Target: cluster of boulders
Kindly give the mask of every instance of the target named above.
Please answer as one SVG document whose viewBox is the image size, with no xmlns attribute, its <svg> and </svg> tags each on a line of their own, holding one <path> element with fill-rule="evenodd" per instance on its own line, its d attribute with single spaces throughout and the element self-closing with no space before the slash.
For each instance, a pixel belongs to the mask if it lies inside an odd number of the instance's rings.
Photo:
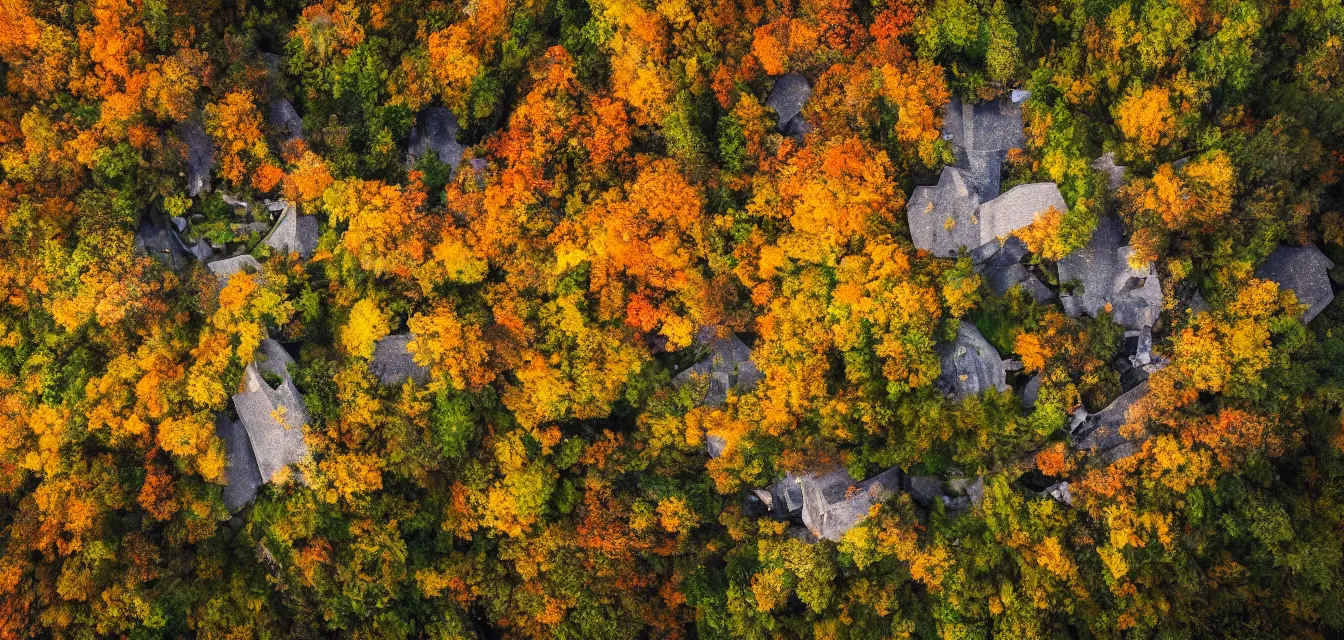
<svg viewBox="0 0 1344 640">
<path fill-rule="evenodd" d="M 1152 352 L 1152 331 L 1161 313 L 1164 294 L 1154 266 L 1134 260 L 1117 217 L 1103 216 L 1087 245 L 1057 261 L 1059 291 L 1045 284 L 1040 271 L 1028 264 L 1029 248 L 1014 235 L 1053 209 L 1063 215 L 1067 206 L 1055 183 L 1022 184 L 1000 194 L 1002 166 L 1008 152 L 1024 145 L 1021 104 L 1031 94 L 1014 90 L 1010 98 L 974 105 L 955 99 L 946 107 L 944 136 L 953 146 L 957 164 L 943 168 L 937 185 L 916 187 L 906 210 L 914 246 L 942 259 L 968 255 L 991 289 L 1001 295 L 1018 286 L 1040 305 L 1057 299 L 1068 316 L 1108 314 L 1126 330 L 1126 355 L 1117 365 L 1125 392 L 1102 410 L 1090 415 L 1082 406 L 1074 411 L 1070 425 L 1070 444 L 1107 464 L 1136 452 L 1145 434 L 1120 432 L 1130 407 L 1148 392 L 1147 376 L 1166 363 Z M 966 509 L 979 504 L 984 494 L 984 478 L 914 476 L 894 467 L 861 481 L 844 470 L 801 476 L 789 474 L 769 488 L 753 490 L 747 497 L 748 513 L 801 522 L 801 538 L 836 540 L 866 516 L 871 506 L 902 490 L 924 508 Z M 943 371 L 935 384 L 955 401 L 994 389 L 1007 391 L 1007 372 L 1022 367 L 1016 360 L 1004 360 L 972 323 L 962 321 L 954 341 L 938 346 Z M 1327 271 L 1335 266 L 1315 246 L 1278 248 L 1256 273 L 1294 292 L 1307 309 L 1302 319 L 1308 323 L 1334 298 Z M 729 391 L 748 392 L 761 378 L 742 340 L 702 331 L 696 341 L 710 349 L 711 357 L 677 376 L 677 385 L 697 375 L 710 378 L 703 405 L 723 405 Z M 800 74 L 779 77 L 765 103 L 777 113 L 779 132 L 798 136 L 810 129 L 800 115 L 811 88 Z M 1123 186 L 1125 171 L 1108 151 L 1092 167 L 1105 175 L 1109 190 Z M 1019 394 L 1025 407 L 1034 406 L 1042 381 L 1039 373 L 1024 384 Z M 1047 485 L 1039 494 L 1072 505 L 1068 481 Z M 712 458 L 722 455 L 726 442 L 710 434 L 706 447 Z M 1207 308 L 1197 293 L 1189 306 L 1197 312 Z"/>
<path fill-rule="evenodd" d="M 259 488 L 274 479 L 277 474 L 309 456 L 302 429 L 309 420 L 306 405 L 288 370 L 295 360 L 280 343 L 266 337 L 255 352 L 254 361 L 245 368 L 239 391 L 231 397 L 231 410 L 216 415 L 216 431 L 225 446 L 227 457 L 224 503 L 231 514 L 252 502 Z M 164 260 L 173 270 L 183 270 L 198 261 L 216 277 L 220 289 L 233 277 L 262 278 L 262 266 L 247 242 L 216 242 L 192 226 L 206 223 L 200 214 L 191 218 L 144 216 L 135 235 L 135 250 Z M 273 254 L 297 254 L 302 260 L 312 257 L 318 246 L 321 225 L 314 215 L 299 215 L 296 205 L 284 200 L 264 200 L 258 206 L 227 193 L 215 194 L 234 211 L 235 222 L 228 227 L 239 240 L 258 234 Z M 434 153 L 455 171 L 465 150 L 457 140 L 458 124 L 451 111 L 435 106 L 419 113 L 407 145 L 407 166 L 412 166 L 427 153 Z M 199 114 L 177 126 L 176 132 L 184 147 L 184 175 L 187 196 L 195 198 L 211 193 L 216 150 Z M 429 369 L 415 363 L 407 348 L 412 335 L 404 333 L 386 337 L 377 343 L 369 368 L 382 385 L 397 386 L 409 381 L 424 385 L 429 379 Z M 266 120 L 273 142 L 281 145 L 304 137 L 303 120 L 290 100 L 278 96 L 267 105 Z M 262 53 L 262 60 L 271 71 L 270 82 L 279 87 L 279 56 Z"/>
</svg>

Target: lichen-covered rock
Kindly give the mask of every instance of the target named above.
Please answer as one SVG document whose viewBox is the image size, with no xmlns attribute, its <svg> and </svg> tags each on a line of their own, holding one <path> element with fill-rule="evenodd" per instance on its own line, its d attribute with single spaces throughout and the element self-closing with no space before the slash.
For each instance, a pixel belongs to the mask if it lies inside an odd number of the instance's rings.
<svg viewBox="0 0 1344 640">
<path fill-rule="evenodd" d="M 421 111 L 417 119 L 417 124 L 411 131 L 408 151 L 409 163 L 412 167 L 425 153 L 433 152 L 444 163 L 455 171 L 461 161 L 464 148 L 457 140 L 459 126 L 456 117 L 448 109 L 441 107 L 433 107 Z"/>
<path fill-rule="evenodd" d="M 268 107 L 268 122 L 271 127 L 280 137 L 284 141 L 304 138 L 303 125 L 302 119 L 291 102 L 283 97 L 271 101 Z"/>
<path fill-rule="evenodd" d="M 195 197 L 201 193 L 210 191 L 212 174 L 214 166 L 214 144 L 198 119 L 188 119 L 177 126 L 177 134 L 185 145 L 186 151 L 184 161 L 188 196 Z"/>
<path fill-rule="evenodd" d="M 980 232 L 976 219 L 976 211 L 980 203 L 979 198 L 960 168 L 945 166 L 935 187 L 921 186 L 914 189 L 907 205 L 907 218 L 912 239 L 917 249 L 928 251 L 937 257 L 949 258 L 956 257 L 962 248 L 974 249 L 982 245 Z"/>
<path fill-rule="evenodd" d="M 230 514 L 236 512 L 254 499 L 257 491 L 263 482 L 246 430 L 240 422 L 230 419 L 224 412 L 216 415 L 216 435 L 223 442 L 226 456 L 225 483 L 223 494 L 224 505 Z"/>
<path fill-rule="evenodd" d="M 964 103 L 958 98 L 954 98 L 945 108 L 944 137 L 956 146 L 969 151 L 1005 151 L 1024 147 L 1024 137 L 1020 103 L 1009 100 L 1000 100 L 976 104 Z"/>
<path fill-rule="evenodd" d="M 1133 404 L 1148 393 L 1148 383 L 1145 381 L 1132 389 L 1120 395 L 1101 411 L 1087 416 L 1076 428 L 1072 438 L 1073 446 L 1077 449 L 1101 455 L 1105 460 L 1112 461 L 1128 456 L 1137 451 L 1136 443 L 1142 441 L 1142 436 L 1132 441 L 1126 438 L 1121 432 L 1121 427 L 1125 424 L 1129 410 Z"/>
<path fill-rule="evenodd" d="M 741 393 L 751 391 L 764 376 L 751 360 L 751 349 L 734 334 L 721 335 L 714 327 L 704 327 L 697 334 L 696 343 L 709 349 L 709 357 L 681 372 L 673 380 L 674 385 L 680 387 L 696 377 L 708 378 L 709 387 L 701 403 L 706 406 L 721 406 L 726 403 L 728 393 L 731 389 Z"/>
<path fill-rule="evenodd" d="M 1131 248 L 1123 245 L 1120 221 L 1112 216 L 1103 216 L 1087 245 L 1060 260 L 1058 264 L 1058 273 L 1063 292 L 1060 299 L 1066 313 L 1076 317 L 1085 313 L 1095 317 L 1109 306 L 1116 322 L 1132 330 L 1155 325 L 1161 310 L 1162 296 L 1161 285 L 1153 265 L 1147 264 L 1137 269 L 1130 264 Z"/>
<path fill-rule="evenodd" d="M 777 115 L 777 130 L 788 135 L 800 135 L 811 129 L 801 118 L 801 112 L 812 91 L 811 85 L 805 77 L 798 73 L 794 72 L 778 77 L 765 101 L 765 106 L 774 110 Z"/>
<path fill-rule="evenodd" d="M 1293 291 L 1299 303 L 1308 306 L 1301 319 L 1305 323 L 1309 323 L 1330 304 L 1334 297 L 1328 272 L 1335 264 L 1313 244 L 1302 247 L 1279 246 L 1256 271 L 1257 277 L 1274 281 L 1282 288 Z"/>
<path fill-rule="evenodd" d="M 1005 380 L 1006 376 L 1002 361 L 997 351 L 985 339 L 975 326 L 965 321 L 961 321 L 955 341 L 949 344 L 940 345 L 938 349 L 941 357 L 942 371 L 936 383 L 945 394 L 957 400 L 982 393 L 990 389 L 1002 391 L 1008 389 Z"/>
<path fill-rule="evenodd" d="M 408 333 L 390 335 L 377 342 L 370 363 L 370 370 L 383 386 L 399 386 L 410 380 L 419 385 L 425 385 L 429 379 L 429 369 L 416 363 L 407 346 L 414 337 Z"/>
<path fill-rule="evenodd" d="M 299 216 L 293 203 L 285 203 L 279 219 L 262 242 L 275 251 L 282 254 L 294 252 L 306 260 L 315 252 L 320 234 L 317 218 L 311 215 Z"/>
<path fill-rule="evenodd" d="M 812 535 L 820 539 L 839 541 L 847 531 L 867 517 L 872 506 L 881 502 L 901 489 L 902 473 L 898 468 L 891 468 L 863 482 L 857 482 L 843 469 L 818 476 L 812 475 L 801 478 L 802 498 L 802 521 Z"/>
</svg>

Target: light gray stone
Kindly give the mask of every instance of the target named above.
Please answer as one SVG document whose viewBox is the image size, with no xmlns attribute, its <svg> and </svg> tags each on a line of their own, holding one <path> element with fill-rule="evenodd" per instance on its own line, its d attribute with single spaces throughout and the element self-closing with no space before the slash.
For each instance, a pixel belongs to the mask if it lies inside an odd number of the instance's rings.
<svg viewBox="0 0 1344 640">
<path fill-rule="evenodd" d="M 198 119 L 193 118 L 182 122 L 177 128 L 178 135 L 187 148 L 184 160 L 188 196 L 195 197 L 203 192 L 210 192 L 212 172 L 214 165 L 214 144 Z"/>
<path fill-rule="evenodd" d="M 261 478 L 265 482 L 271 481 L 282 468 L 303 460 L 308 453 L 303 430 L 310 420 L 301 396 L 291 380 L 286 379 L 274 388 L 265 382 L 256 365 L 252 364 L 245 369 L 243 390 L 232 397 L 234 406 L 247 433 Z"/>
<path fill-rule="evenodd" d="M 1126 455 L 1133 452 L 1134 443 L 1126 439 L 1121 433 L 1121 427 L 1126 423 L 1128 412 L 1135 402 L 1147 394 L 1149 385 L 1146 380 L 1137 386 L 1119 396 L 1106 407 L 1095 414 L 1088 415 L 1072 436 L 1073 446 L 1077 449 L 1094 453 L 1104 454 L 1123 445 L 1131 445 L 1117 452 Z M 1113 455 L 1104 457 L 1108 459 L 1119 459 Z"/>
<path fill-rule="evenodd" d="M 408 348 L 409 343 L 414 339 L 410 333 L 388 335 L 376 343 L 374 353 L 370 361 L 370 370 L 383 386 L 399 386 L 410 380 L 419 385 L 424 385 L 429 381 L 430 372 L 428 368 L 416 363 Z"/>
<path fill-rule="evenodd" d="M 711 434 L 706 436 L 706 451 L 710 458 L 717 458 L 721 456 L 726 448 L 727 442 L 723 437 Z"/>
<path fill-rule="evenodd" d="M 251 254 L 244 254 L 235 257 L 214 261 L 207 264 L 207 268 L 219 278 L 220 286 L 224 286 L 230 277 L 239 273 L 246 273 L 261 274 L 261 265 Z"/>
<path fill-rule="evenodd" d="M 802 509 L 802 522 L 812 534 L 820 539 L 839 541 L 847 531 L 867 517 L 872 506 L 880 503 L 901 489 L 902 474 L 899 469 L 891 468 L 863 482 L 857 482 L 843 469 L 819 476 L 815 475 L 806 476 L 801 480 L 803 504 Z"/>
<path fill-rule="evenodd" d="M 803 507 L 803 496 L 801 479 L 791 473 L 787 473 L 784 478 L 769 488 L 772 498 L 772 510 L 776 518 L 783 520 L 799 514 Z"/>
<path fill-rule="evenodd" d="M 1104 174 L 1107 179 L 1107 188 L 1111 190 L 1116 190 L 1123 186 L 1126 170 L 1125 166 L 1115 164 L 1114 152 L 1108 151 L 1096 159 L 1091 165 L 1092 168 Z"/>
<path fill-rule="evenodd" d="M 318 222 L 314 215 L 299 216 L 293 203 L 283 203 L 287 205 L 283 208 L 278 221 L 262 242 L 274 251 L 284 254 L 295 252 L 305 259 L 311 257 L 317 247 L 319 236 Z"/>
<path fill-rule="evenodd" d="M 284 380 L 290 380 L 289 367 L 295 365 L 295 361 L 283 347 L 280 343 L 272 339 L 267 338 L 262 340 L 254 356 L 254 361 L 260 373 L 272 375 Z"/>
<path fill-rule="evenodd" d="M 1030 379 L 1024 387 L 1021 400 L 1024 407 L 1029 408 L 1033 408 L 1037 400 L 1042 382 L 1042 373 L 1037 373 Z"/>
<path fill-rule="evenodd" d="M 1256 277 L 1275 281 L 1281 288 L 1293 291 L 1299 304 L 1308 306 L 1302 317 L 1303 323 L 1309 323 L 1331 303 L 1334 297 L 1328 273 L 1335 265 L 1317 246 L 1311 244 L 1303 247 L 1280 246 L 1257 268 Z"/>
<path fill-rule="evenodd" d="M 457 140 L 459 126 L 456 117 L 447 109 L 442 107 L 426 108 L 419 113 L 417 125 L 411 131 L 408 151 L 409 165 L 413 166 L 425 153 L 432 152 L 445 164 L 452 168 L 455 172 L 462 158 L 464 147 Z"/>
<path fill-rule="evenodd" d="M 225 505 L 229 513 L 234 513 L 253 500 L 258 489 L 263 483 L 252 448 L 245 429 L 239 421 L 231 420 L 224 412 L 216 415 L 216 434 L 223 443 L 226 455 L 225 484 L 223 495 Z"/>
<path fill-rule="evenodd" d="M 907 205 L 907 216 L 911 235 L 916 248 L 931 252 L 935 257 L 949 258 L 956 257 L 961 248 L 974 249 L 983 245 L 976 215 L 979 199 L 961 170 L 948 166 L 943 169 L 938 184 L 932 187 L 922 186 L 915 188 Z"/>
<path fill-rule="evenodd" d="M 938 346 L 941 361 L 942 371 L 936 383 L 945 394 L 956 400 L 980 394 L 990 389 L 1006 390 L 1005 373 L 1000 355 L 971 322 L 961 321 L 955 342 Z"/>
<path fill-rule="evenodd" d="M 1051 498 L 1065 505 L 1072 506 L 1073 502 L 1069 486 L 1069 482 L 1063 481 L 1046 488 L 1041 495 Z"/>
<path fill-rule="evenodd" d="M 777 129 L 787 135 L 802 135 L 802 128 L 811 129 L 800 117 L 801 112 L 812 91 L 811 85 L 803 75 L 795 72 L 778 77 L 765 101 L 765 106 L 774 110 L 777 115 Z"/>
<path fill-rule="evenodd" d="M 1086 314 L 1095 317 L 1110 305 L 1114 321 L 1132 330 L 1154 325 L 1160 314 L 1163 296 L 1160 282 L 1153 265 L 1147 264 L 1137 269 L 1130 264 L 1131 248 L 1123 245 L 1120 221 L 1112 216 L 1103 216 L 1087 245 L 1058 261 L 1058 272 L 1063 292 L 1060 297 L 1066 313 L 1074 317 Z"/>
<path fill-rule="evenodd" d="M 1040 216 L 1052 208 L 1061 213 L 1067 212 L 1067 206 L 1057 186 L 1049 181 L 1016 186 L 996 198 L 981 205 L 978 212 L 981 244 L 996 239 L 1005 238 L 1014 232 L 1031 224 Z"/>
<path fill-rule="evenodd" d="M 944 137 L 955 145 L 969 151 L 1005 151 L 1022 148 L 1024 144 L 1024 138 L 1020 104 L 1009 100 L 1000 100 L 972 105 L 955 98 L 945 107 Z"/>
</svg>

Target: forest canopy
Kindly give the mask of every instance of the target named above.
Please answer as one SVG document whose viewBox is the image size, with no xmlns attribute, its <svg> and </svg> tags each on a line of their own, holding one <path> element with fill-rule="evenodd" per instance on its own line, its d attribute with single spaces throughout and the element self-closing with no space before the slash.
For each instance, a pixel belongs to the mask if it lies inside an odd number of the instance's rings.
<svg viewBox="0 0 1344 640">
<path fill-rule="evenodd" d="M 1344 15 L 1340 0 L 432 0 L 200 0 L 0 0 L 0 639 L 121 637 L 542 639 L 1331 638 L 1344 632 L 1344 310 L 1332 300 L 1344 280 Z"/>
</svg>

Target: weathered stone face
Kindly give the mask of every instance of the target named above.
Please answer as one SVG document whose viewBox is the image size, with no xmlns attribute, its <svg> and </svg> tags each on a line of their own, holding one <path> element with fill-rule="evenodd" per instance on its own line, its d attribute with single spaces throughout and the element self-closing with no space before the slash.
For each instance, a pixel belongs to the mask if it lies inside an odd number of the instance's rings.
<svg viewBox="0 0 1344 640">
<path fill-rule="evenodd" d="M 234 513 L 253 500 L 258 489 L 263 483 L 246 431 L 240 422 L 232 420 L 224 413 L 216 415 L 216 434 L 224 444 L 227 461 L 225 473 L 224 503 L 229 513 Z"/>
<path fill-rule="evenodd" d="M 1280 288 L 1293 291 L 1299 303 L 1308 306 L 1301 319 L 1305 323 L 1309 323 L 1332 302 L 1334 296 L 1328 273 L 1335 264 L 1313 244 L 1302 247 L 1279 246 L 1256 271 L 1257 277 L 1271 280 L 1279 284 Z"/>
<path fill-rule="evenodd" d="M 765 106 L 773 109 L 778 114 L 777 129 L 787 135 L 801 135 L 811 128 L 801 117 L 801 111 L 812 92 L 811 85 L 805 77 L 795 72 L 782 76 L 777 79 L 766 99 Z"/>
<path fill-rule="evenodd" d="M 409 164 L 413 166 L 425 153 L 432 152 L 444 163 L 455 171 L 460 163 L 465 148 L 457 140 L 459 126 L 456 118 L 447 108 L 435 107 L 422 110 L 417 119 L 417 125 L 411 130 L 408 152 Z"/>
<path fill-rule="evenodd" d="M 976 211 L 980 202 L 961 170 L 954 167 L 944 167 L 937 186 L 921 186 L 914 189 L 907 207 L 907 217 L 911 235 L 916 248 L 927 251 L 938 257 L 949 258 L 956 257 L 961 248 L 973 249 L 981 245 Z"/>
<path fill-rule="evenodd" d="M 702 402 L 703 406 L 721 406 L 726 403 L 729 390 L 735 390 L 740 393 L 750 392 L 764 376 L 751 359 L 751 349 L 735 335 L 720 336 L 713 327 L 704 327 L 697 334 L 696 343 L 708 347 L 710 354 L 708 358 L 678 374 L 673 382 L 678 388 L 697 376 L 708 378 L 709 388 Z"/>
<path fill-rule="evenodd" d="M 982 393 L 990 389 L 1007 390 L 1006 375 L 1000 355 L 984 338 L 975 326 L 962 320 L 954 343 L 939 345 L 938 350 L 941 357 L 942 371 L 936 383 L 944 393 L 957 400 Z"/>
<path fill-rule="evenodd" d="M 847 531 L 867 517 L 872 506 L 881 502 L 901 489 L 902 474 L 898 468 L 891 468 L 863 482 L 857 482 L 843 469 L 819 476 L 811 475 L 801 479 L 803 523 L 815 538 L 839 541 Z"/>
<path fill-rule="evenodd" d="M 1042 182 L 1016 186 L 994 199 L 981 205 L 978 212 L 980 233 L 980 244 L 1007 237 L 1014 232 L 1030 225 L 1038 218 L 1051 209 L 1062 213 L 1067 211 L 1067 206 L 1057 186 L 1051 182 Z"/>
<path fill-rule="evenodd" d="M 279 98 L 270 102 L 268 106 L 268 123 L 277 134 L 285 141 L 304 138 L 303 122 L 292 103 L 288 99 Z"/>
<path fill-rule="evenodd" d="M 1022 148 L 1024 144 L 1024 138 L 1020 103 L 1006 100 L 975 104 L 964 103 L 958 98 L 954 98 L 945 108 L 944 129 L 944 138 L 956 146 L 969 151 L 1005 151 Z"/>
<path fill-rule="evenodd" d="M 1112 216 L 1102 216 L 1089 244 L 1060 260 L 1058 264 L 1059 280 L 1066 293 L 1060 294 L 1065 313 L 1076 317 L 1085 313 L 1095 317 L 1109 305 L 1115 321 L 1123 326 L 1135 330 L 1155 324 L 1161 311 L 1162 293 L 1160 281 L 1152 264 L 1136 268 L 1130 264 L 1131 249 L 1123 244 L 1120 221 Z"/>
<path fill-rule="evenodd" d="M 177 128 L 178 135 L 187 148 L 184 160 L 187 194 L 194 198 L 201 193 L 210 191 L 212 173 L 214 165 L 214 143 L 197 119 L 190 119 L 179 124 Z"/>
<path fill-rule="evenodd" d="M 278 253 L 285 254 L 292 252 L 298 253 L 302 258 L 307 259 L 315 252 L 319 237 L 319 225 L 315 216 L 299 216 L 293 203 L 285 202 L 279 219 L 262 242 Z"/>
<path fill-rule="evenodd" d="M 1072 437 L 1073 445 L 1076 449 L 1099 454 L 1109 462 L 1128 456 L 1137 450 L 1135 442 L 1126 439 L 1121 432 L 1121 427 L 1125 424 L 1130 407 L 1148 392 L 1148 384 L 1146 380 L 1137 386 L 1119 396 L 1106 407 L 1097 413 L 1089 415 L 1075 430 Z"/>
<path fill-rule="evenodd" d="M 370 370 L 384 386 L 399 386 L 411 379 L 415 384 L 422 385 L 429 381 L 429 369 L 416 363 L 408 348 L 409 343 L 413 340 L 413 336 L 408 333 L 387 336 L 376 343 L 373 356 L 370 361 Z"/>
</svg>

